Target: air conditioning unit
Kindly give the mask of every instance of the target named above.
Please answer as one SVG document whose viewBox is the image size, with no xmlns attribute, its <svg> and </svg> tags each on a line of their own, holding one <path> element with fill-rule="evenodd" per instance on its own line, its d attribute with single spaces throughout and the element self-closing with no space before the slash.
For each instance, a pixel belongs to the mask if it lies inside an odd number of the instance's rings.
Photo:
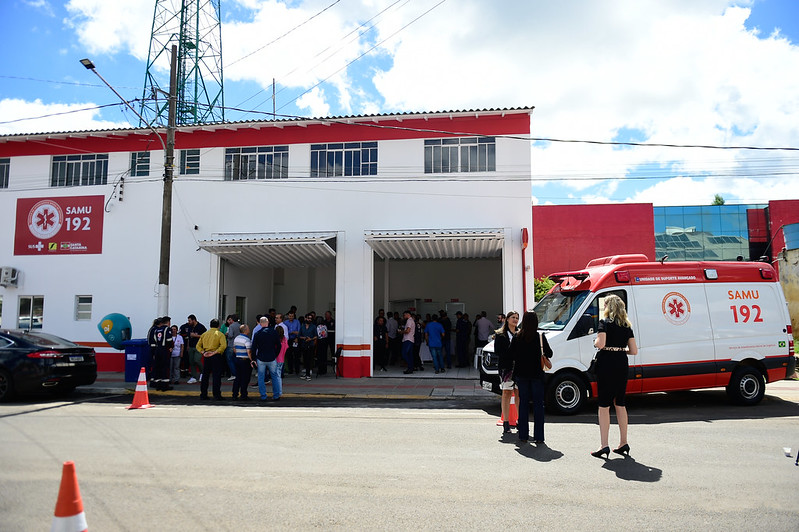
<svg viewBox="0 0 799 532">
<path fill-rule="evenodd" d="M 17 286 L 19 276 L 19 272 L 17 269 L 10 267 L 0 267 L 0 286 L 4 287 L 11 286 Z"/>
</svg>

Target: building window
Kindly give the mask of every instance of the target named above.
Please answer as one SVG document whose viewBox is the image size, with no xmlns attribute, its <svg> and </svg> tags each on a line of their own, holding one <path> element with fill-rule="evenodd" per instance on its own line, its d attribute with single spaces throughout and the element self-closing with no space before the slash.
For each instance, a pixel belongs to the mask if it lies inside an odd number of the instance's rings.
<svg viewBox="0 0 799 532">
<path fill-rule="evenodd" d="M 270 179 L 282 179 L 288 177 L 288 146 L 264 146 L 260 147 L 228 148 L 225 151 L 225 180 Z"/>
<path fill-rule="evenodd" d="M 311 177 L 328 177 L 377 175 L 377 165 L 378 157 L 377 142 L 355 142 L 351 143 L 311 144 Z"/>
<path fill-rule="evenodd" d="M 10 158 L 0 158 L 0 188 L 8 188 L 9 180 L 10 162 Z"/>
<path fill-rule="evenodd" d="M 496 146 L 495 137 L 472 137 L 466 138 L 429 139 L 424 141 L 425 173 L 479 172 L 496 171 Z"/>
<path fill-rule="evenodd" d="M 197 149 L 180 150 L 180 167 L 179 171 L 180 175 L 195 175 L 200 173 L 200 150 Z"/>
<path fill-rule="evenodd" d="M 52 164 L 51 187 L 59 187 L 102 185 L 107 183 L 108 171 L 108 154 L 87 154 L 80 155 L 53 156 Z"/>
<path fill-rule="evenodd" d="M 654 207 L 655 243 L 655 252 L 657 260 L 667 255 L 669 261 L 720 260 L 737 260 L 739 256 L 747 260 L 757 260 L 765 248 L 766 243 L 750 242 L 748 210 L 763 209 L 766 205 L 721 205 L 719 206 L 696 206 Z"/>
<path fill-rule="evenodd" d="M 19 296 L 19 303 L 18 322 L 17 327 L 20 329 L 41 329 L 43 324 L 43 316 L 44 296 Z"/>
<path fill-rule="evenodd" d="M 150 152 L 131 152 L 130 176 L 141 176 L 145 177 L 149 176 L 150 166 Z"/>
<path fill-rule="evenodd" d="M 91 320 L 92 310 L 92 295 L 75 295 L 75 321 Z"/>
</svg>

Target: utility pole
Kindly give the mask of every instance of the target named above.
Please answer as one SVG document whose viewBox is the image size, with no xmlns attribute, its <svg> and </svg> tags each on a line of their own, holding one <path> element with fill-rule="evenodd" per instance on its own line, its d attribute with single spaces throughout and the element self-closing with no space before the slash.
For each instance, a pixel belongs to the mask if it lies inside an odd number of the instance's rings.
<svg viewBox="0 0 799 532">
<path fill-rule="evenodd" d="M 170 79 L 167 136 L 165 155 L 164 179 L 163 194 L 160 257 L 157 313 L 160 317 L 168 315 L 171 238 L 172 196 L 172 187 L 174 171 L 174 160 L 176 117 L 177 83 L 177 45 L 172 45 L 171 55 Z"/>
</svg>

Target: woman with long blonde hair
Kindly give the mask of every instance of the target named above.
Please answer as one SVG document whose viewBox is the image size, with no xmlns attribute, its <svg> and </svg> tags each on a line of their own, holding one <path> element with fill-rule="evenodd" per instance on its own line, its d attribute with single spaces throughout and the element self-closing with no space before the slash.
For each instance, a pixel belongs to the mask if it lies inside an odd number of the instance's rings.
<svg viewBox="0 0 799 532">
<path fill-rule="evenodd" d="M 596 457 L 609 456 L 610 450 L 608 442 L 610 421 L 610 405 L 614 404 L 620 435 L 620 444 L 613 452 L 622 455 L 629 455 L 630 448 L 627 439 L 628 418 L 625 400 L 629 364 L 627 357 L 636 355 L 638 350 L 623 299 L 616 295 L 611 295 L 605 298 L 603 316 L 599 323 L 598 333 L 593 345 L 598 349 L 596 360 L 596 372 L 598 395 L 598 414 L 601 442 L 599 450 L 590 453 Z"/>
</svg>

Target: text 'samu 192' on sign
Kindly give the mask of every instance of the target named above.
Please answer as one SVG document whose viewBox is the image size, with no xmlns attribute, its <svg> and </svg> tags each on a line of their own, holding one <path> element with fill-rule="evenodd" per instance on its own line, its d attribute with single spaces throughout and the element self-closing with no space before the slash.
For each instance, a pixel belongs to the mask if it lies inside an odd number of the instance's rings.
<svg viewBox="0 0 799 532">
<path fill-rule="evenodd" d="M 14 255 L 98 254 L 102 253 L 104 202 L 104 195 L 92 196 L 59 197 L 43 198 L 19 198 L 17 202 Z"/>
</svg>

